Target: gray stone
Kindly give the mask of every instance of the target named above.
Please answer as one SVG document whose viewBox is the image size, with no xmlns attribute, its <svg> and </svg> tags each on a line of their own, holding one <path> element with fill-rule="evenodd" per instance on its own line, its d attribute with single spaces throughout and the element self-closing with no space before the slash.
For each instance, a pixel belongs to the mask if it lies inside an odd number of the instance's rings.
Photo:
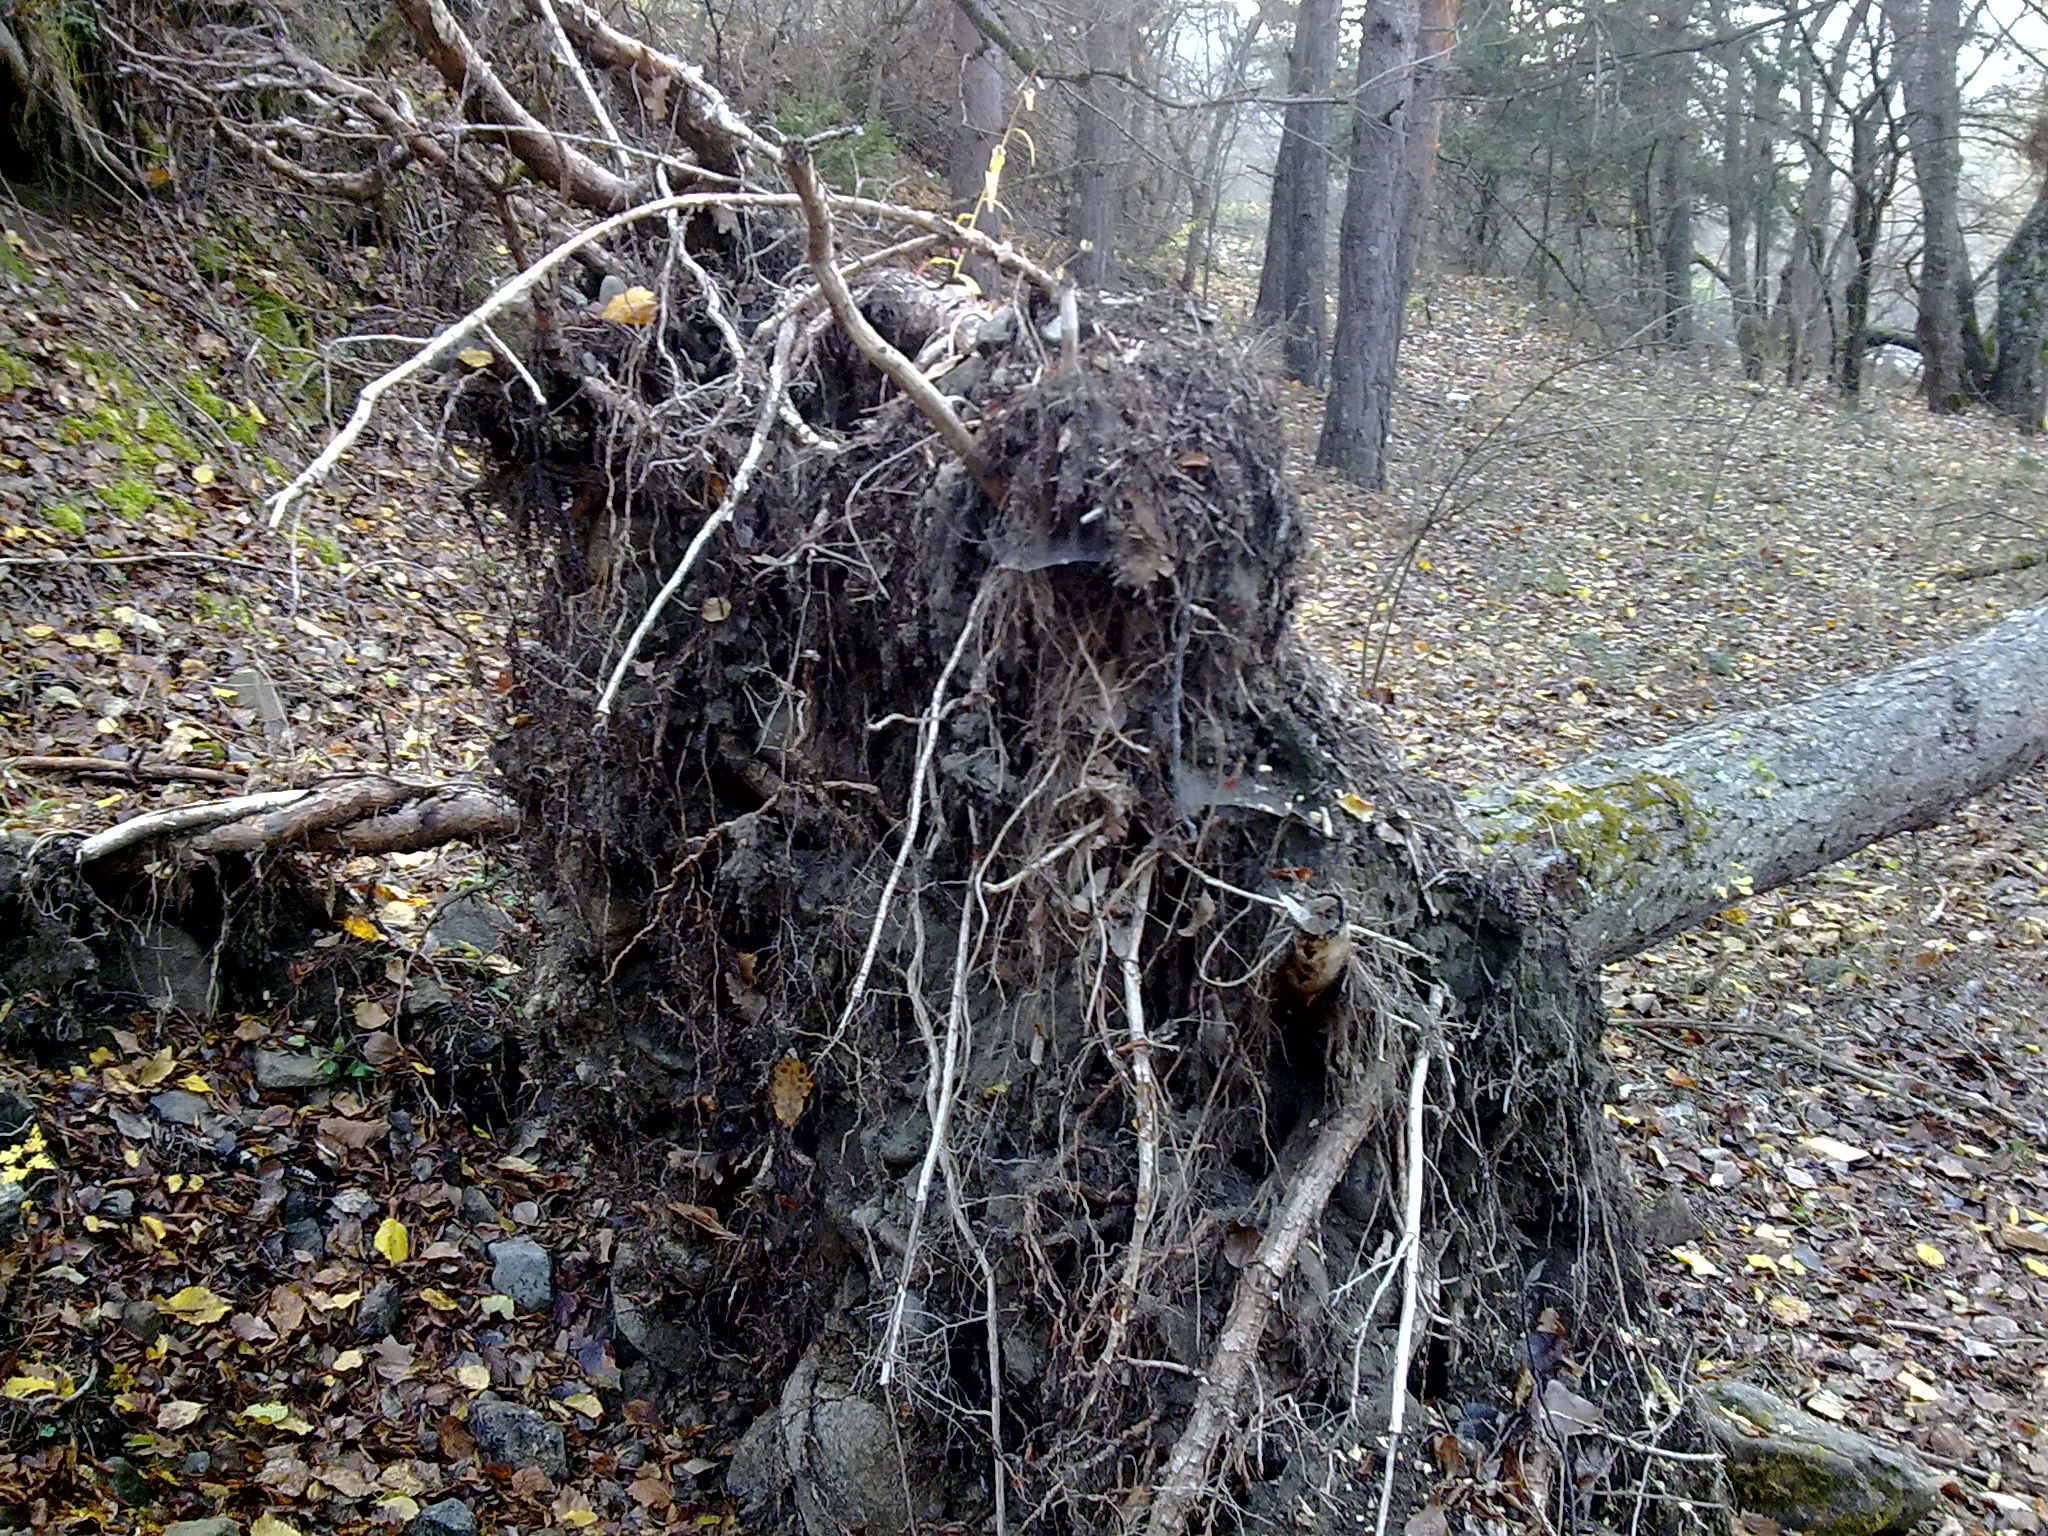
<svg viewBox="0 0 2048 1536">
<path fill-rule="evenodd" d="M 136 1203 L 135 1192 L 130 1188 L 103 1190 L 99 1200 L 97 1214 L 110 1219 L 126 1220 L 134 1214 Z"/>
<path fill-rule="evenodd" d="M 1699 1412 L 1702 1426 L 1726 1457 L 1726 1470 L 1741 1507 L 1811 1536 L 1902 1536 L 1935 1507 L 1940 1481 L 1908 1454 L 1816 1417 L 1773 1395 L 1740 1382 L 1719 1382 L 1706 1389 Z"/>
<path fill-rule="evenodd" d="M 175 1088 L 155 1095 L 149 1101 L 160 1118 L 171 1124 L 197 1127 L 208 1117 L 211 1107 L 207 1099 L 199 1094 Z"/>
<path fill-rule="evenodd" d="M 476 1441 L 481 1459 L 486 1463 L 515 1467 L 535 1466 L 557 1480 L 566 1474 L 567 1464 L 563 1427 L 533 1410 L 494 1399 L 483 1399 L 472 1406 L 468 1420 L 469 1432 Z"/>
<path fill-rule="evenodd" d="M 241 1536 L 243 1528 L 239 1522 L 225 1517 L 212 1517 L 174 1522 L 163 1528 L 162 1536 Z"/>
<path fill-rule="evenodd" d="M 423 1508 L 408 1527 L 413 1536 L 475 1536 L 479 1528 L 476 1516 L 460 1499 L 448 1498 Z"/>
<path fill-rule="evenodd" d="M 240 669 L 228 678 L 228 685 L 235 693 L 234 703 L 237 707 L 253 711 L 258 717 L 265 735 L 271 737 L 283 737 L 289 735 L 289 716 L 281 695 L 268 676 L 259 669 L 252 666 Z"/>
<path fill-rule="evenodd" d="M 492 1283 L 494 1290 L 509 1297 L 523 1310 L 545 1310 L 553 1301 L 553 1263 L 548 1251 L 528 1237 L 517 1237 L 488 1244 L 488 1250 L 493 1260 Z"/>
<path fill-rule="evenodd" d="M 115 986 L 136 993 L 159 1012 L 181 1012 L 200 1019 L 211 1018 L 218 1008 L 218 984 L 211 956 L 186 933 L 166 924 L 144 922 L 123 947 L 115 965 Z"/>
<path fill-rule="evenodd" d="M 326 1243 L 324 1230 L 318 1220 L 312 1217 L 303 1217 L 286 1223 L 285 1230 L 286 1247 L 290 1250 L 307 1255 L 316 1261 L 324 1257 L 326 1252 Z"/>
<path fill-rule="evenodd" d="M 843 1384 L 822 1379 L 815 1346 L 786 1381 L 779 1406 L 755 1420 L 736 1448 L 726 1474 L 726 1488 L 749 1517 L 780 1526 L 786 1524 L 786 1501 L 793 1501 L 800 1528 L 810 1536 L 836 1536 L 853 1527 L 872 1536 L 905 1536 L 918 1524 L 906 1502 L 906 1480 L 897 1431 L 889 1413 Z"/>
<path fill-rule="evenodd" d="M 465 895 L 454 899 L 445 906 L 428 931 L 430 936 L 439 947 L 465 946 L 486 954 L 501 952 L 516 929 L 513 919 L 500 908 L 476 895 Z"/>
<path fill-rule="evenodd" d="M 476 1225 L 503 1226 L 499 1214 L 484 1191 L 474 1185 L 462 1189 L 459 1204 L 460 1213 L 464 1220 Z"/>
<path fill-rule="evenodd" d="M 325 1059 L 317 1053 L 259 1049 L 254 1054 L 254 1077 L 257 1087 L 266 1090 L 301 1091 L 330 1086 L 332 1081 Z"/>
<path fill-rule="evenodd" d="M 144 1343 L 153 1342 L 162 1333 L 163 1321 L 158 1308 L 145 1298 L 127 1302 L 121 1307 L 119 1317 L 120 1327 L 132 1337 Z"/>
<path fill-rule="evenodd" d="M 381 1338 L 395 1333 L 400 1320 L 401 1300 L 397 1286 L 387 1281 L 378 1284 L 365 1293 L 357 1307 L 355 1321 L 358 1332 L 366 1338 Z"/>
<path fill-rule="evenodd" d="M 1704 1233 L 1704 1224 L 1696 1208 L 1683 1192 L 1673 1189 L 1666 1192 L 1646 1208 L 1641 1219 L 1641 1231 L 1645 1244 L 1653 1250 L 1664 1250 L 1697 1240 Z"/>
<path fill-rule="evenodd" d="M 28 1192 L 25 1184 L 18 1181 L 0 1183 L 0 1238 L 11 1237 L 20 1220 L 21 1214 L 28 1201 Z"/>
</svg>

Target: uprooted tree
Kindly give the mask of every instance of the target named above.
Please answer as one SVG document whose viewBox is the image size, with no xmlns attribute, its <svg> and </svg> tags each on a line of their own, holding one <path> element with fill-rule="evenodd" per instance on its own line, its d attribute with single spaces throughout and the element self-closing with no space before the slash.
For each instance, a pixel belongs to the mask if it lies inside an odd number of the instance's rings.
<svg viewBox="0 0 2048 1536">
<path fill-rule="evenodd" d="M 1870 680 L 1836 702 L 1763 714 L 1480 802 L 1481 851 L 1448 795 L 1407 773 L 1291 633 L 1299 520 L 1266 397 L 1249 370 L 1209 341 L 1113 330 L 1017 251 L 930 214 L 837 195 L 818 181 L 809 146 L 763 136 L 695 69 L 570 0 L 535 0 L 510 48 L 558 61 L 584 114 L 576 134 L 542 123 L 441 0 L 401 5 L 466 131 L 266 30 L 124 35 L 131 66 L 282 177 L 372 206 L 405 161 L 503 222 L 521 270 L 363 393 L 350 423 L 275 505 L 288 518 L 397 390 L 448 377 L 534 558 L 504 762 L 557 917 L 527 1010 L 562 1128 L 615 1151 L 615 1175 L 668 1223 L 624 1233 L 613 1274 L 616 1327 L 696 1397 L 721 1388 L 765 1400 L 727 1480 L 762 1520 L 820 1535 L 954 1520 L 999 1532 L 1406 1519 L 1427 1401 L 1512 1403 L 1523 1487 L 1559 1515 L 1702 1473 L 1640 1298 L 1628 1199 L 1602 1120 L 1601 1014 L 1583 960 L 1626 954 L 1726 903 L 1938 812 L 2048 750 L 2048 615 L 2023 615 L 1971 649 Z M 1007 274 L 989 299 L 906 271 L 910 258 L 967 251 Z M 332 797 L 288 834 L 267 822 L 221 858 L 349 826 Z M 340 155 L 370 131 L 392 146 L 371 174 Z M 430 818 L 416 785 L 375 812 Z M 291 90 L 292 132 L 259 118 Z"/>
</svg>

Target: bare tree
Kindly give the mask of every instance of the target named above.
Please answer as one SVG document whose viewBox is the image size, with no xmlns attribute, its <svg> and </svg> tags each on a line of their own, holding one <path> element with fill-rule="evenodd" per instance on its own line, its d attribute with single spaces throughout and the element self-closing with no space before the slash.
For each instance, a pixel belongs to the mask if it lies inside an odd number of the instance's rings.
<svg viewBox="0 0 2048 1536">
<path fill-rule="evenodd" d="M 1285 110 L 1270 199 L 1265 249 L 1255 312 L 1260 323 L 1282 327 L 1284 363 L 1291 375 L 1312 385 L 1323 382 L 1327 356 L 1326 299 L 1331 172 L 1338 158 L 1331 142 L 1332 107 L 1328 98 L 1334 86 L 1342 22 L 1342 0 L 1300 0 L 1289 57 L 1288 92 L 1293 99 Z"/>
</svg>

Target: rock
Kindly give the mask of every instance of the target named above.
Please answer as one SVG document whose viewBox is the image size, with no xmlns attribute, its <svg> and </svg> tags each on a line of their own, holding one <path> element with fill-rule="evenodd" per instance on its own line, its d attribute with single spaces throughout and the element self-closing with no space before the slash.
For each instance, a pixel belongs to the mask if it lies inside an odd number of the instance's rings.
<svg viewBox="0 0 2048 1536">
<path fill-rule="evenodd" d="M 484 954 L 500 953 L 516 929 L 516 924 L 502 909 L 476 895 L 465 895 L 448 902 L 429 930 L 429 935 L 438 947 L 465 946 Z"/>
<path fill-rule="evenodd" d="M 209 1114 L 211 1106 L 203 1095 L 180 1089 L 164 1091 L 154 1096 L 149 1101 L 159 1117 L 169 1124 L 198 1127 Z"/>
<path fill-rule="evenodd" d="M 1902 1536 L 1933 1508 L 1939 1493 L 1939 1480 L 1906 1454 L 1860 1434 L 1826 1422 L 1773 1395 L 1746 1384 L 1722 1381 L 1707 1389 L 1699 1414 L 1702 1426 L 1726 1457 L 1726 1469 L 1741 1507 L 1812 1536 Z"/>
<path fill-rule="evenodd" d="M 535 1466 L 557 1480 L 566 1474 L 567 1466 L 564 1434 L 560 1425 L 527 1408 L 494 1399 L 485 1399 L 472 1405 L 467 1428 L 477 1444 L 480 1457 L 485 1463 L 515 1467 Z"/>
<path fill-rule="evenodd" d="M 395 1333 L 400 1320 L 401 1300 L 397 1287 L 387 1280 L 371 1288 L 361 1299 L 355 1317 L 356 1330 L 366 1338 L 381 1338 Z"/>
<path fill-rule="evenodd" d="M 112 971 L 115 987 L 136 993 L 158 1012 L 181 1012 L 199 1019 L 211 1018 L 218 1010 L 219 996 L 218 980 L 211 956 L 183 930 L 161 923 L 144 923 L 123 946 Z"/>
<path fill-rule="evenodd" d="M 778 1526 L 786 1524 L 786 1501 L 793 1500 L 800 1527 L 809 1536 L 839 1536 L 848 1529 L 863 1529 L 867 1536 L 905 1536 L 918 1524 L 906 1502 L 906 1471 L 895 1426 L 889 1414 L 842 1383 L 823 1379 L 815 1346 L 786 1381 L 779 1405 L 755 1420 L 737 1446 L 726 1473 L 726 1488 L 747 1515 Z"/>
<path fill-rule="evenodd" d="M 132 1337 L 145 1344 L 154 1342 L 162 1332 L 163 1322 L 159 1309 L 147 1299 L 137 1299 L 128 1302 L 120 1308 L 119 1319 L 121 1328 Z"/>
<path fill-rule="evenodd" d="M 479 1528 L 476 1516 L 460 1499 L 448 1498 L 422 1509 L 407 1529 L 414 1536 L 475 1536 Z"/>
<path fill-rule="evenodd" d="M 238 1522 L 225 1516 L 178 1521 L 163 1527 L 162 1536 L 242 1536 L 242 1525 Z"/>
<path fill-rule="evenodd" d="M 265 735 L 269 737 L 281 737 L 289 734 L 289 716 L 281 694 L 269 678 L 260 670 L 252 666 L 240 669 L 227 679 L 227 685 L 234 691 L 236 707 L 253 711 L 260 721 Z"/>
<path fill-rule="evenodd" d="M 18 1181 L 0 1182 L 0 1240 L 12 1236 L 20 1221 L 21 1214 L 28 1201 L 28 1193 L 25 1183 Z"/>
<path fill-rule="evenodd" d="M 265 1090 L 302 1091 L 330 1086 L 332 1081 L 324 1058 L 316 1053 L 258 1049 L 254 1055 L 254 1076 L 257 1087 Z"/>
<path fill-rule="evenodd" d="M 1704 1224 L 1695 1206 L 1683 1192 L 1675 1189 L 1666 1192 L 1645 1209 L 1639 1227 L 1644 1241 L 1650 1249 L 1661 1251 L 1697 1240 L 1704 1233 Z"/>
<path fill-rule="evenodd" d="M 134 1214 L 136 1203 L 135 1191 L 123 1188 L 107 1190 L 101 1194 L 98 1204 L 97 1213 L 106 1218 L 116 1220 L 127 1220 Z"/>
<path fill-rule="evenodd" d="M 316 1261 L 324 1257 L 326 1252 L 326 1243 L 324 1230 L 317 1218 L 305 1217 L 285 1223 L 285 1243 L 289 1250 L 307 1255 L 311 1259 Z"/>
<path fill-rule="evenodd" d="M 509 1297 L 522 1309 L 539 1311 L 547 1308 L 553 1301 L 553 1265 L 549 1253 L 530 1238 L 518 1237 L 488 1244 L 488 1250 L 493 1259 L 492 1282 L 494 1290 Z"/>
<path fill-rule="evenodd" d="M 499 1213 L 483 1190 L 474 1185 L 463 1188 L 459 1202 L 459 1210 L 463 1219 L 475 1225 L 503 1226 Z"/>
</svg>

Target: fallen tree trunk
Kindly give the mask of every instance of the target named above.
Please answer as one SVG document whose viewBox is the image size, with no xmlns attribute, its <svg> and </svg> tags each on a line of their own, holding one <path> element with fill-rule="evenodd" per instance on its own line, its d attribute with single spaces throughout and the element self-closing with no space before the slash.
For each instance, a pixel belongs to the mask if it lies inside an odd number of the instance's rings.
<svg viewBox="0 0 2048 1536">
<path fill-rule="evenodd" d="M 2028 610 L 1959 645 L 1824 691 L 1805 701 L 1735 715 L 1657 745 L 1587 757 L 1537 779 L 1492 789 L 1466 802 L 1467 816 L 1485 848 L 1525 860 L 1540 871 L 1566 909 L 1581 960 L 1594 966 L 1641 951 L 1749 895 L 1793 881 L 1888 835 L 1930 825 L 1965 801 L 2048 758 L 2048 605 Z"/>
</svg>

